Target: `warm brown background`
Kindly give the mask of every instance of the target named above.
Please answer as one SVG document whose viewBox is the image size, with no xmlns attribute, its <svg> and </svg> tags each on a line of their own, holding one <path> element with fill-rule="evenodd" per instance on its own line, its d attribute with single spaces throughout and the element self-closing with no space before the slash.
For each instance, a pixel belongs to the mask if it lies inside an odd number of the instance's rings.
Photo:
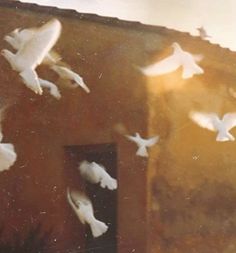
<svg viewBox="0 0 236 253">
<path fill-rule="evenodd" d="M 215 111 L 221 114 L 236 110 L 236 99 L 229 95 L 228 88 L 234 87 L 236 79 L 235 65 L 236 55 L 225 49 L 220 48 L 183 33 L 107 18 L 76 14 L 70 11 L 60 11 L 55 8 L 40 8 L 33 5 L 15 3 L 17 8 L 2 2 L 0 9 L 0 48 L 11 48 L 3 40 L 4 35 L 18 27 L 32 27 L 41 25 L 53 17 L 59 18 L 63 27 L 62 34 L 55 48 L 72 69 L 80 73 L 91 90 L 89 95 L 82 90 L 65 88 L 54 73 L 45 66 L 40 66 L 37 70 L 41 77 L 58 83 L 63 97 L 58 102 L 45 91 L 43 96 L 38 96 L 24 86 L 17 73 L 12 70 L 4 58 L 0 56 L 0 88 L 1 104 L 11 104 L 3 123 L 4 141 L 14 143 L 18 156 L 17 161 L 13 167 L 0 175 L 0 197 L 1 201 L 0 222 L 7 224 L 3 237 L 10 238 L 16 231 L 22 234 L 26 233 L 30 226 L 42 222 L 45 229 L 54 228 L 49 252 L 63 252 L 83 244 L 84 230 L 67 203 L 65 195 L 68 180 L 65 176 L 66 161 L 63 147 L 73 145 L 87 145 L 107 143 L 115 143 L 117 147 L 117 177 L 119 182 L 117 208 L 118 253 L 172 252 L 207 252 L 232 253 L 236 247 L 234 243 L 236 219 L 235 205 L 236 201 L 235 143 L 216 143 L 214 133 L 202 129 L 188 119 L 189 110 Z M 146 78 L 134 67 L 146 65 L 171 53 L 170 44 L 176 40 L 186 49 L 194 53 L 203 53 L 205 57 L 201 64 L 207 73 L 188 80 L 182 80 L 179 72 L 157 78 Z M 123 134 L 138 132 L 144 136 L 160 135 L 160 142 L 151 152 L 150 160 L 135 156 L 136 147 L 120 134 L 119 128 Z"/>
</svg>

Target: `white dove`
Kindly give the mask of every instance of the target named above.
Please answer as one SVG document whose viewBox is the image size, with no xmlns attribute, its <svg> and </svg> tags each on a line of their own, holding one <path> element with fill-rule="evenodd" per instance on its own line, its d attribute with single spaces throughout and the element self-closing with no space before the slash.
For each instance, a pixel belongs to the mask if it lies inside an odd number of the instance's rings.
<svg viewBox="0 0 236 253">
<path fill-rule="evenodd" d="M 7 170 L 15 163 L 17 156 L 15 152 L 14 147 L 12 144 L 8 143 L 0 143 L 0 172 Z M 7 106 L 4 106 L 4 107 L 0 109 L 0 142 L 1 142 L 3 138 L 2 129 L 2 124 L 1 124 L 4 117 L 4 113 Z"/>
<path fill-rule="evenodd" d="M 141 72 L 146 75 L 151 76 L 161 75 L 166 74 L 172 72 L 176 70 L 181 66 L 183 70 L 182 74 L 182 78 L 185 79 L 191 78 L 194 74 L 204 74 L 204 70 L 195 63 L 199 61 L 204 57 L 201 55 L 193 55 L 183 50 L 182 49 L 178 43 L 174 42 L 171 46 L 175 49 L 174 50 L 173 54 L 166 58 L 156 63 L 155 63 L 143 68 L 141 68 Z"/>
<path fill-rule="evenodd" d="M 8 35 L 5 36 L 4 39 L 5 40 L 16 50 L 20 50 L 24 45 L 26 43 L 37 33 L 38 28 L 24 29 L 17 28 Z M 54 64 L 60 60 L 61 60 L 61 58 L 58 53 L 54 52 L 56 51 L 51 50 L 45 57 L 42 62 L 42 63 L 49 64 Z"/>
<path fill-rule="evenodd" d="M 218 132 L 216 139 L 216 141 L 224 142 L 225 141 L 234 141 L 235 139 L 233 135 L 228 132 L 232 129 L 232 128 L 236 126 L 236 113 L 228 113 L 223 116 L 222 121 L 216 113 L 205 113 L 192 111 L 191 113 L 190 111 L 189 117 L 196 123 L 200 126 L 209 130 L 216 132 Z"/>
<path fill-rule="evenodd" d="M 142 139 L 138 132 L 137 134 L 136 132 L 135 136 L 126 135 L 127 138 L 132 141 L 136 143 L 138 147 L 138 149 L 136 153 L 136 155 L 144 157 L 148 157 L 148 155 L 147 148 L 152 146 L 156 144 L 158 142 L 159 138 L 159 136 L 157 136 L 147 139 Z"/>
<path fill-rule="evenodd" d="M 46 88 L 49 89 L 50 94 L 55 97 L 55 98 L 59 100 L 60 98 L 61 100 L 61 95 L 59 90 L 57 86 L 53 83 L 47 80 L 45 80 L 40 78 L 38 79 L 40 84 L 40 85 L 42 88 Z"/>
<path fill-rule="evenodd" d="M 14 147 L 12 144 L 6 143 L 0 143 L 0 172 L 7 170 L 15 163 L 17 156 L 15 152 Z"/>
<path fill-rule="evenodd" d="M 98 237 L 105 233 L 108 229 L 108 227 L 105 223 L 98 220 L 94 217 L 94 213 L 92 204 L 90 200 L 85 196 L 78 192 L 74 191 L 70 192 L 69 188 L 68 190 L 67 188 L 67 198 L 70 205 L 76 214 L 79 219 L 82 223 L 83 224 L 87 223 L 90 226 L 93 237 Z"/>
<path fill-rule="evenodd" d="M 61 32 L 61 24 L 57 19 L 53 19 L 38 29 L 36 33 L 32 37 L 32 38 L 25 42 L 22 47 L 18 50 L 16 54 L 13 53 L 6 49 L 2 50 L 2 54 L 8 61 L 13 69 L 19 73 L 27 87 L 31 89 L 36 93 L 42 95 L 42 89 L 39 83 L 37 74 L 35 70 L 37 66 L 41 64 L 43 60 L 55 44 L 59 37 Z"/>
<path fill-rule="evenodd" d="M 79 168 L 78 168 L 82 176 L 83 177 L 90 182 L 95 184 L 100 183 L 100 186 L 103 188 L 107 187 L 109 190 L 113 190 L 117 189 L 117 180 L 113 178 L 107 173 L 105 168 L 101 165 L 94 162 L 89 163 L 88 161 L 83 161 L 82 163 L 81 161 Z"/>
<path fill-rule="evenodd" d="M 57 65 L 52 65 L 51 68 L 54 71 L 58 74 L 60 78 L 73 81 L 76 83 L 74 83 L 75 87 L 78 86 L 79 86 L 84 89 L 88 94 L 90 91 L 86 84 L 84 82 L 82 77 L 81 76 L 70 69 L 69 68 Z"/>
<path fill-rule="evenodd" d="M 204 40 L 208 38 L 211 38 L 211 36 L 209 36 L 203 26 L 202 26 L 198 28 L 197 29 L 199 33 L 199 36 L 202 37 L 200 38 Z"/>
</svg>

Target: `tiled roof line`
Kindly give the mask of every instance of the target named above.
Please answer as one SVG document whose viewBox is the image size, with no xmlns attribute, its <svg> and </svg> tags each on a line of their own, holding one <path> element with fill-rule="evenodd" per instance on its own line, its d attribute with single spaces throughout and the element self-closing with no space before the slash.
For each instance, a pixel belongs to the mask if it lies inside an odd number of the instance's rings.
<svg viewBox="0 0 236 253">
<path fill-rule="evenodd" d="M 198 36 L 192 36 L 190 33 L 186 32 L 179 31 L 165 27 L 145 24 L 137 21 L 129 21 L 123 20 L 113 17 L 100 16 L 96 14 L 80 13 L 75 10 L 71 9 L 63 9 L 56 7 L 48 6 L 44 6 L 33 3 L 25 3 L 13 0 L 0 0 L 0 7 L 4 7 L 20 9 L 46 13 L 50 15 L 59 15 L 72 18 L 77 18 L 81 20 L 101 23 L 107 25 L 112 25 L 128 29 L 140 30 L 150 32 L 173 35 L 174 33 L 189 37 L 193 40 L 198 41 L 202 43 L 206 43 L 210 46 L 216 47 L 220 50 L 224 50 L 231 54 L 234 54 L 236 57 L 236 53 L 228 48 L 223 47 L 218 44 L 212 43 L 208 41 L 202 39 Z"/>
</svg>

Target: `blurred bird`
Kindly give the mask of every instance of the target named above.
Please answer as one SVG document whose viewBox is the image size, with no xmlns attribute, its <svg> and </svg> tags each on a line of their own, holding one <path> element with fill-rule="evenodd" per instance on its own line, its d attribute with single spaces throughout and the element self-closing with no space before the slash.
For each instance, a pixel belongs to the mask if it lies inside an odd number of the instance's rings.
<svg viewBox="0 0 236 253">
<path fill-rule="evenodd" d="M 155 63 L 143 68 L 140 68 L 142 73 L 149 76 L 153 76 L 166 74 L 172 72 L 176 70 L 181 66 L 183 70 L 182 74 L 182 78 L 185 79 L 191 78 L 193 75 L 198 74 L 204 74 L 204 70 L 195 63 L 199 61 L 204 57 L 201 55 L 193 55 L 183 50 L 182 49 L 178 43 L 174 42 L 171 46 L 175 49 L 174 50 L 173 54 L 166 58 L 156 63 Z"/>
<path fill-rule="evenodd" d="M 26 43 L 37 33 L 38 28 L 24 29 L 17 28 L 8 35 L 5 36 L 4 39 L 5 40 L 17 51 L 21 49 L 25 44 Z M 54 64 L 61 60 L 62 59 L 60 55 L 54 51 L 52 49 L 45 57 L 42 62 L 42 63 L 47 64 Z"/>
<path fill-rule="evenodd" d="M 79 170 L 83 178 L 84 178 L 90 182 L 95 184 L 100 183 L 100 186 L 103 188 L 107 187 L 109 190 L 113 190 L 117 189 L 117 180 L 113 178 L 107 173 L 105 168 L 101 165 L 100 165 L 95 162 L 93 162 L 89 163 L 88 161 L 84 161 L 80 163 Z"/>
<path fill-rule="evenodd" d="M 4 119 L 4 115 L 6 108 L 10 105 L 4 105 L 0 110 L 0 172 L 7 170 L 15 163 L 17 156 L 15 152 L 14 147 L 12 144 L 8 143 L 1 143 L 3 138 L 2 127 L 2 120 Z"/>
<path fill-rule="evenodd" d="M 222 121 L 216 113 L 204 113 L 192 111 L 191 113 L 190 111 L 189 117 L 196 123 L 200 126 L 207 129 L 211 131 L 218 132 L 216 139 L 216 141 L 224 142 L 225 141 L 234 141 L 235 139 L 233 135 L 228 132 L 232 129 L 232 128 L 236 126 L 236 113 L 228 113 L 223 116 Z"/>
<path fill-rule="evenodd" d="M 148 157 L 148 155 L 147 148 L 152 146 L 156 144 L 158 142 L 159 138 L 159 136 L 157 136 L 147 139 L 142 139 L 138 132 L 137 134 L 136 132 L 135 136 L 126 135 L 127 138 L 133 142 L 137 144 L 138 148 L 136 155 L 144 157 Z"/>
<path fill-rule="evenodd" d="M 71 191 L 67 188 L 67 200 L 79 219 L 82 223 L 83 224 L 87 223 L 90 226 L 93 237 L 98 237 L 105 233 L 108 229 L 108 227 L 105 223 L 98 220 L 94 217 L 94 213 L 92 204 L 90 200 L 85 196 L 80 193 L 75 191 Z"/>
<path fill-rule="evenodd" d="M 47 80 L 46 80 L 39 78 L 39 82 L 41 87 L 44 88 L 50 89 L 49 90 L 50 94 L 55 97 L 55 98 L 59 100 L 60 98 L 61 100 L 61 95 L 59 90 L 57 86 L 53 83 Z"/>
<path fill-rule="evenodd" d="M 198 28 L 197 29 L 199 33 L 199 36 L 204 40 L 209 39 L 207 38 L 211 38 L 211 36 L 209 36 L 203 26 L 202 26 Z"/>
<path fill-rule="evenodd" d="M 70 69 L 69 68 L 57 65 L 52 65 L 51 68 L 54 71 L 58 74 L 60 78 L 73 81 L 76 83 L 72 84 L 76 87 L 79 86 L 84 89 L 88 94 L 90 91 L 86 84 L 84 82 L 82 77 L 78 74 L 74 72 Z"/>
<path fill-rule="evenodd" d="M 33 90 L 37 94 L 42 94 L 42 89 L 39 82 L 37 74 L 35 70 L 38 65 L 40 65 L 45 57 L 53 47 L 58 39 L 60 35 L 61 31 L 61 24 L 57 19 L 53 19 L 41 27 L 37 29 L 37 32 L 33 35 L 31 39 L 27 40 L 19 50 L 14 54 L 7 49 L 2 50 L 2 54 L 7 60 L 10 64 L 13 70 L 19 72 L 26 86 Z"/>
<path fill-rule="evenodd" d="M 0 143 L 0 172 L 7 170 L 15 163 L 17 156 L 15 152 L 14 147 L 12 144 L 6 143 Z"/>
</svg>

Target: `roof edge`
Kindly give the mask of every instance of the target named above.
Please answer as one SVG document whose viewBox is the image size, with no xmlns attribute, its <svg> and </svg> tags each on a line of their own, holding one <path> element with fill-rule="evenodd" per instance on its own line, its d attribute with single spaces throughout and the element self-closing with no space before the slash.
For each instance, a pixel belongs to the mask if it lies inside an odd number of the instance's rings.
<svg viewBox="0 0 236 253">
<path fill-rule="evenodd" d="M 171 34 L 176 33 L 191 37 L 192 39 L 197 40 L 210 45 L 216 47 L 221 50 L 225 50 L 232 54 L 236 54 L 236 52 L 231 50 L 230 48 L 224 47 L 217 43 L 212 43 L 209 41 L 200 39 L 200 36 L 193 36 L 188 32 L 180 31 L 162 26 L 144 24 L 138 21 L 132 21 L 122 20 L 115 17 L 102 16 L 95 14 L 85 13 L 81 13 L 75 10 L 71 9 L 64 9 L 53 6 L 46 6 L 40 5 L 33 3 L 25 3 L 15 0 L 0 0 L 0 6 L 3 7 L 19 9 L 23 10 L 27 10 L 35 12 L 40 12 L 45 13 L 51 15 L 57 15 L 66 17 L 75 18 L 85 21 L 101 23 L 101 24 L 117 26 L 123 28 L 130 29 L 139 30 L 156 33 L 157 32 L 163 34 Z"/>
</svg>

